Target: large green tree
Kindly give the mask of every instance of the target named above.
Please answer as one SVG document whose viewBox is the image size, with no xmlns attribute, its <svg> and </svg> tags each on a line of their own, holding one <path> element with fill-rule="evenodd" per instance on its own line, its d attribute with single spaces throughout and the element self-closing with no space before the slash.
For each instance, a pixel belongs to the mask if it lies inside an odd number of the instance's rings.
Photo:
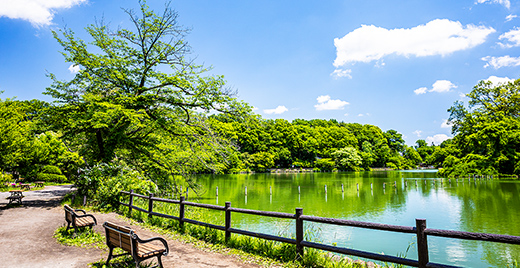
<svg viewBox="0 0 520 268">
<path fill-rule="evenodd" d="M 126 10 L 132 27 L 113 30 L 101 20 L 85 28 L 91 39 L 88 43 L 78 38 L 72 30 L 66 29 L 52 33 L 63 49 L 62 53 L 67 62 L 79 67 L 79 71 L 71 81 L 61 81 L 54 74 L 49 75 L 53 82 L 45 93 L 55 98 L 52 125 L 63 132 L 63 139 L 84 157 L 89 166 L 112 161 L 117 158 L 141 170 L 143 174 L 156 181 L 160 178 L 171 178 L 173 174 L 218 169 L 220 163 L 225 161 L 229 146 L 224 139 L 220 139 L 208 126 L 205 113 L 231 113 L 250 112 L 250 107 L 233 99 L 233 92 L 226 88 L 223 77 L 206 75 L 208 69 L 189 60 L 190 48 L 185 39 L 188 30 L 177 23 L 178 15 L 168 3 L 159 15 L 151 9 L 141 0 L 139 11 Z"/>
<path fill-rule="evenodd" d="M 489 81 L 480 81 L 467 96 L 469 100 L 467 108 L 462 102 L 457 102 L 448 110 L 451 114 L 449 120 L 452 125 L 452 131 L 455 136 L 452 143 L 446 148 L 450 155 L 446 157 L 443 165 L 445 169 L 441 172 L 447 175 L 464 175 L 470 173 L 483 173 L 520 174 L 520 79 L 513 82 L 504 83 L 497 85 L 493 84 Z"/>
</svg>

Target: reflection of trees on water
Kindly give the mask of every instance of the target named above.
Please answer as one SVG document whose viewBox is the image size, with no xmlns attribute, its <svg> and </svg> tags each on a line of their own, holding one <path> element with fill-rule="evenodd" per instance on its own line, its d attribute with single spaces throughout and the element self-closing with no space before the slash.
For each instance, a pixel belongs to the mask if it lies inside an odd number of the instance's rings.
<svg viewBox="0 0 520 268">
<path fill-rule="evenodd" d="M 303 174 L 278 174 L 226 175 L 204 178 L 201 182 L 208 187 L 205 203 L 213 198 L 215 186 L 219 186 L 219 205 L 223 205 L 225 201 L 231 201 L 233 207 L 293 213 L 295 208 L 302 207 L 305 215 L 312 215 L 331 218 L 360 219 L 373 222 L 390 215 L 402 215 L 411 204 L 406 203 L 412 192 L 426 200 L 441 197 L 445 200 L 460 200 L 454 203 L 457 223 L 452 229 L 464 231 L 516 235 L 520 235 L 520 211 L 512 209 L 520 207 L 520 183 L 477 180 L 451 180 L 436 178 L 436 173 L 390 172 L 371 172 L 325 173 Z M 520 259 L 520 246 L 450 239 L 442 239 L 442 244 L 437 244 L 432 237 L 432 248 L 445 253 L 447 260 L 466 260 L 473 257 L 475 263 L 480 264 L 479 259 L 483 259 L 491 265 L 499 266 L 513 259 Z M 234 224 L 243 223 L 250 231 L 263 231 L 267 228 L 269 233 L 279 236 L 280 228 L 272 224 L 272 219 L 256 216 L 233 214 Z M 244 186 L 248 187 L 247 205 L 244 196 Z M 335 229 L 329 227 L 322 234 Z M 290 226 L 294 223 L 283 221 Z M 269 195 L 271 185 L 273 195 Z M 340 191 L 343 183 L 344 192 Z M 325 185 L 327 185 L 327 192 L 325 195 Z M 387 183 L 384 190 L 382 184 Z M 332 233 L 346 232 L 343 230 Z M 403 186 L 406 180 L 407 187 Z M 300 185 L 300 194 L 297 193 Z"/>
<path fill-rule="evenodd" d="M 461 202 L 461 230 L 473 232 L 501 234 L 520 236 L 520 212 L 516 208 L 520 208 L 520 184 L 515 182 L 484 181 L 482 180 L 475 182 L 466 180 L 463 185 L 460 181 L 458 186 L 446 190 L 458 197 Z M 482 256 L 490 265 L 501 266 L 505 262 L 509 263 L 513 260 L 520 260 L 520 246 L 486 242 L 480 242 L 464 241 L 463 246 L 472 252 L 483 252 Z"/>
</svg>

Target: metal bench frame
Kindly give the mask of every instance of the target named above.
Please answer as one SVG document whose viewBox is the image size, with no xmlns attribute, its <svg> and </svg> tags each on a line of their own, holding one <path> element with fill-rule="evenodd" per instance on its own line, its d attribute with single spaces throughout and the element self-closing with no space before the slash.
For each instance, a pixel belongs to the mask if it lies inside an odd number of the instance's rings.
<svg viewBox="0 0 520 268">
<path fill-rule="evenodd" d="M 162 255 L 167 256 L 169 249 L 166 240 L 160 237 L 156 237 L 148 239 L 143 240 L 139 238 L 137 234 L 129 227 L 123 226 L 109 222 L 104 222 L 103 227 L 105 228 L 106 236 L 106 243 L 109 248 L 109 255 L 106 264 L 108 266 L 111 259 L 121 256 L 127 255 L 131 255 L 134 260 L 136 264 L 136 268 L 138 268 L 140 262 L 150 258 L 157 257 L 158 265 L 152 267 L 164 267 L 161 260 Z M 147 243 L 153 241 L 161 241 L 165 248 L 165 252 L 154 254 L 144 257 L 139 257 L 137 249 L 139 244 Z M 115 232 L 119 238 L 119 245 L 110 242 L 110 232 Z M 128 252 L 123 254 L 113 255 L 113 249 L 118 247 Z M 128 242 L 122 239 L 129 240 L 130 251 L 126 245 L 124 249 L 122 244 L 126 244 Z M 120 230 L 111 226 L 116 226 L 117 228 L 121 228 L 126 230 Z"/>
<path fill-rule="evenodd" d="M 93 225 L 97 225 L 97 221 L 95 217 L 91 214 L 86 214 L 85 210 L 79 209 L 72 209 L 69 205 L 65 205 L 64 207 L 65 213 L 65 219 L 67 222 L 67 226 L 66 231 L 67 229 L 67 232 L 71 225 L 74 229 L 76 236 L 78 229 L 78 227 L 89 227 L 92 229 Z M 79 218 L 83 218 L 85 217 L 89 217 L 93 219 L 93 224 L 91 224 L 84 226 L 78 226 L 76 220 Z M 76 212 L 80 212 L 84 213 L 81 215 Z"/>
</svg>

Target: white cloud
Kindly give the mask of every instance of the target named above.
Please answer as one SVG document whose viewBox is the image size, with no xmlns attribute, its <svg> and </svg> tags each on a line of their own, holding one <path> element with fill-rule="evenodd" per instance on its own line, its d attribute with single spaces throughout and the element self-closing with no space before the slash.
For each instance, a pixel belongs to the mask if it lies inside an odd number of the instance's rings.
<svg viewBox="0 0 520 268">
<path fill-rule="evenodd" d="M 57 9 L 64 9 L 71 8 L 72 6 L 87 2 L 87 0 L 0 0 L 0 17 L 4 16 L 13 19 L 20 19 L 28 21 L 35 26 L 38 27 L 44 26 L 52 24 L 52 20 Z"/>
<path fill-rule="evenodd" d="M 433 136 L 429 136 L 424 140 L 429 144 L 433 143 L 432 142 L 437 145 L 439 145 L 444 141 L 449 139 L 452 138 L 444 134 L 437 134 Z"/>
<path fill-rule="evenodd" d="M 503 77 L 491 76 L 488 78 L 484 80 L 489 81 L 493 83 L 493 85 L 497 86 L 501 84 L 505 84 L 509 82 L 513 82 L 514 80 L 507 77 Z"/>
<path fill-rule="evenodd" d="M 433 88 L 429 91 L 432 92 L 449 92 L 451 89 L 456 88 L 458 87 L 451 82 L 447 80 L 438 80 L 433 84 Z"/>
<path fill-rule="evenodd" d="M 348 102 L 337 99 L 336 100 L 332 100 L 329 95 L 322 95 L 317 98 L 318 103 L 313 107 L 315 107 L 317 111 L 326 110 L 341 110 L 345 108 L 343 107 L 349 104 Z"/>
<path fill-rule="evenodd" d="M 277 108 L 273 109 L 266 109 L 264 111 L 263 109 L 264 113 L 269 114 L 281 114 L 288 111 L 288 109 L 284 106 L 278 106 Z"/>
<path fill-rule="evenodd" d="M 415 90 L 414 89 L 414 93 L 418 95 L 420 94 L 424 94 L 426 93 L 428 89 L 426 87 L 422 87 L 420 88 L 419 88 Z"/>
<path fill-rule="evenodd" d="M 401 55 L 407 57 L 412 55 L 417 57 L 439 55 L 447 55 L 454 52 L 471 48 L 483 43 L 488 35 L 496 31 L 492 27 L 478 26 L 470 24 L 463 26 L 460 22 L 452 21 L 445 19 L 436 19 L 426 24 L 407 29 L 403 28 L 387 29 L 371 25 L 363 25 L 341 38 L 334 38 L 334 44 L 337 50 L 337 55 L 333 65 L 337 68 L 349 63 L 362 62 L 368 62 L 380 59 L 387 55 L 394 54 Z"/>
<path fill-rule="evenodd" d="M 481 4 L 484 3 L 493 3 L 500 4 L 504 6 L 508 9 L 510 8 L 510 1 L 508 0 L 477 0 L 477 3 Z"/>
<path fill-rule="evenodd" d="M 332 76 L 336 79 L 343 77 L 348 77 L 346 78 L 352 79 L 351 73 L 351 69 L 344 69 L 346 70 L 339 69 L 335 69 L 331 75 Z"/>
<path fill-rule="evenodd" d="M 444 92 L 448 92 L 452 89 L 458 87 L 451 82 L 447 80 L 438 80 L 432 85 L 432 89 L 428 90 L 428 88 L 424 87 L 419 88 L 415 90 L 414 89 L 414 93 L 418 95 L 420 94 L 424 94 L 428 92 L 436 92 L 440 93 Z"/>
<path fill-rule="evenodd" d="M 71 64 L 68 69 L 72 74 L 78 73 L 80 70 L 80 69 L 79 65 L 75 65 Z"/>
<path fill-rule="evenodd" d="M 487 56 L 480 59 L 487 62 L 484 66 L 484 68 L 491 66 L 496 69 L 498 69 L 502 67 L 510 67 L 519 66 L 520 64 L 520 57 L 510 57 L 509 55 L 505 55 L 507 56 L 497 57 Z"/>
<path fill-rule="evenodd" d="M 519 17 L 516 15 L 511 14 L 507 16 L 506 17 L 506 21 L 508 22 L 512 20 L 513 19 Z"/>
<path fill-rule="evenodd" d="M 498 43 L 501 47 L 506 48 L 516 47 L 520 46 L 520 30 L 519 28 L 515 28 L 515 29 L 509 31 L 499 36 L 499 38 L 500 40 L 505 39 L 506 41 L 506 43 L 502 43 L 500 42 Z"/>
<path fill-rule="evenodd" d="M 412 133 L 415 134 L 417 137 L 421 137 L 422 131 L 421 130 L 417 130 Z"/>
<path fill-rule="evenodd" d="M 447 119 L 444 119 L 441 125 L 441 128 L 451 128 L 451 124 L 449 123 Z"/>
</svg>

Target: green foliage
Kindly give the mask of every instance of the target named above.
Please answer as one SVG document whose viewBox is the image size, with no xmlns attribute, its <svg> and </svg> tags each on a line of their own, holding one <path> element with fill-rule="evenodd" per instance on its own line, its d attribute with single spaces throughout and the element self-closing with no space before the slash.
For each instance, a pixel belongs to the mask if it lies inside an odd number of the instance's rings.
<svg viewBox="0 0 520 268">
<path fill-rule="evenodd" d="M 233 160 L 228 162 L 228 170 L 246 170 L 263 171 L 274 168 L 290 168 L 294 167 L 309 168 L 317 168 L 321 170 L 331 170 L 330 163 L 323 159 L 331 159 L 334 152 L 347 147 L 355 148 L 362 161 L 360 165 L 356 164 L 355 170 L 363 169 L 368 170 L 372 167 L 383 167 L 391 156 L 399 157 L 405 150 L 404 141 L 401 134 L 393 130 L 383 132 L 380 128 L 370 125 L 351 124 L 332 120 L 310 120 L 296 119 L 291 122 L 282 119 L 270 120 L 264 120 L 257 116 L 252 116 L 242 122 L 221 114 L 210 116 L 211 127 L 216 133 L 220 133 L 238 146 L 234 148 Z M 406 167 L 411 166 L 407 161 Z M 354 170 L 354 166 L 349 169 Z"/>
<path fill-rule="evenodd" d="M 54 238 L 56 238 L 58 243 L 68 246 L 72 246 L 88 248 L 92 248 L 107 249 L 105 237 L 89 228 L 79 228 L 79 230 L 75 236 L 74 232 L 74 228 L 70 228 L 67 231 L 65 226 L 60 226 L 54 233 Z"/>
<path fill-rule="evenodd" d="M 77 174 L 77 169 L 82 163 L 78 154 L 70 151 L 68 149 L 60 138 L 60 134 L 47 130 L 48 103 L 36 100 L 26 101 L 18 101 L 9 99 L 3 100 L 0 99 L 0 166 L 5 170 L 11 172 L 15 175 L 15 180 L 19 175 L 30 181 L 36 179 L 37 174 L 41 172 L 41 168 L 46 165 L 53 165 L 58 167 L 65 173 L 64 175 L 70 177 Z"/>
<path fill-rule="evenodd" d="M 314 163 L 315 167 L 319 168 L 320 171 L 332 171 L 335 165 L 335 161 L 333 159 L 329 158 L 323 158 L 321 159 L 317 159 Z"/>
<path fill-rule="evenodd" d="M 459 176 L 469 174 L 520 174 L 518 167 L 520 156 L 520 79 L 516 81 L 495 85 L 488 81 L 482 81 L 473 88 L 472 92 L 467 95 L 469 99 L 468 108 L 461 102 L 457 102 L 449 109 L 450 115 L 449 121 L 452 126 L 452 132 L 456 134 L 452 141 L 444 147 L 445 151 L 440 151 L 434 158 L 436 162 L 444 158 L 442 174 L 446 176 Z"/>
<path fill-rule="evenodd" d="M 140 173 L 131 169 L 122 162 L 113 162 L 108 164 L 102 163 L 91 168 L 83 170 L 75 182 L 78 189 L 78 196 L 87 196 L 92 201 L 95 206 L 108 209 L 119 207 L 119 201 L 120 191 L 128 191 L 133 190 L 137 193 L 144 194 L 156 193 L 158 189 L 155 183 L 147 179 Z"/>
<path fill-rule="evenodd" d="M 184 39 L 188 30 L 178 24 L 176 12 L 167 4 L 162 12 L 158 14 L 148 8 L 145 1 L 140 1 L 139 11 L 125 10 L 131 22 L 130 27 L 113 30 L 102 21 L 85 28 L 91 39 L 88 43 L 78 38 L 72 30 L 66 29 L 53 33 L 55 38 L 62 47 L 65 60 L 79 67 L 80 71 L 69 81 L 62 81 L 52 74 L 48 75 L 54 83 L 44 93 L 54 97 L 54 105 L 50 110 L 49 125 L 63 134 L 62 138 L 72 150 L 78 152 L 84 159 L 88 168 L 118 159 L 140 172 L 140 176 L 147 177 L 163 188 L 170 188 L 171 177 L 180 174 L 189 174 L 195 172 L 219 172 L 227 168 L 226 162 L 234 147 L 210 128 L 207 119 L 208 113 L 224 113 L 233 118 L 240 118 L 252 111 L 249 106 L 233 98 L 233 92 L 226 89 L 223 76 L 205 75 L 210 70 L 195 64 L 188 57 L 191 49 Z"/>
<path fill-rule="evenodd" d="M 346 148 L 339 149 L 332 153 L 332 155 L 335 161 L 336 167 L 337 168 L 342 170 L 346 170 L 357 171 L 361 170 L 362 159 L 358 152 L 358 150 L 352 147 L 344 147 Z"/>
<path fill-rule="evenodd" d="M 6 188 L 8 187 L 7 184 L 8 183 L 12 181 L 12 176 L 13 175 L 4 173 L 2 169 L 0 169 L 0 188 Z"/>
<path fill-rule="evenodd" d="M 64 175 L 63 176 L 61 171 L 58 167 L 50 165 L 47 165 L 43 167 L 41 172 L 36 175 L 36 180 L 39 181 L 53 182 L 62 183 L 68 180 L 67 179 Z"/>
</svg>

